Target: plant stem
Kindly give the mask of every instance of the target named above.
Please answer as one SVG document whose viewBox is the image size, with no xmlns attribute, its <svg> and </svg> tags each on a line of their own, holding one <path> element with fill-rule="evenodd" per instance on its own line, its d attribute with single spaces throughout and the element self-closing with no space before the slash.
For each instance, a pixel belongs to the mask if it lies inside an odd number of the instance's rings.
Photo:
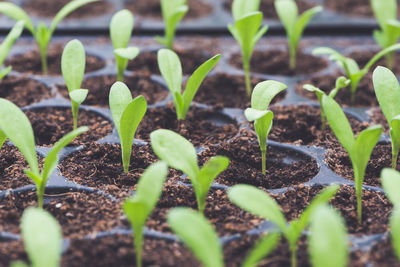
<svg viewBox="0 0 400 267">
<path fill-rule="evenodd" d="M 262 157 L 262 174 L 265 175 L 266 175 L 266 151 L 261 151 Z"/>
<path fill-rule="evenodd" d="M 243 60 L 243 67 L 245 74 L 245 79 L 246 91 L 248 96 L 251 97 L 252 90 L 251 86 L 250 69 L 250 65 L 249 61 L 245 60 Z"/>
<path fill-rule="evenodd" d="M 45 185 L 38 185 L 37 188 L 38 205 L 39 208 L 43 209 L 43 201 L 45 190 Z"/>
<path fill-rule="evenodd" d="M 395 169 L 396 169 L 397 165 L 397 161 L 398 155 L 399 152 L 392 149 L 392 168 Z"/>
<path fill-rule="evenodd" d="M 391 69 L 392 69 L 393 65 L 394 56 L 394 52 L 392 52 L 386 55 L 386 63 L 388 68 Z"/>
<path fill-rule="evenodd" d="M 297 265 L 297 244 L 292 245 L 290 246 L 291 248 L 291 267 L 296 267 Z"/>
<path fill-rule="evenodd" d="M 296 46 L 290 46 L 290 51 L 289 66 L 291 71 L 294 71 L 296 68 L 296 59 L 297 55 Z"/>
<path fill-rule="evenodd" d="M 72 107 L 73 123 L 73 130 L 76 130 L 77 128 L 78 123 L 78 119 L 79 105 L 75 102 L 72 99 L 71 103 Z"/>
<path fill-rule="evenodd" d="M 142 267 L 142 248 L 143 236 L 143 232 L 141 231 L 135 231 L 134 234 L 134 238 L 136 254 L 136 266 L 138 267 Z"/>
<path fill-rule="evenodd" d="M 42 70 L 43 74 L 47 74 L 48 72 L 47 55 L 47 47 L 40 47 L 41 61 L 42 66 Z"/>
</svg>

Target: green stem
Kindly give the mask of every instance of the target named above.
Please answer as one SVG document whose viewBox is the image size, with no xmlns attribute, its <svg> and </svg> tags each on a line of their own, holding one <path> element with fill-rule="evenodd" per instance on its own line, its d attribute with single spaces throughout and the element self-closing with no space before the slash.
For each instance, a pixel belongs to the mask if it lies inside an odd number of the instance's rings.
<svg viewBox="0 0 400 267">
<path fill-rule="evenodd" d="M 398 153 L 398 151 L 392 150 L 392 168 L 395 169 L 396 169 L 397 165 L 397 160 L 399 151 Z"/>
<path fill-rule="evenodd" d="M 297 54 L 296 47 L 292 47 L 291 45 L 290 49 L 290 53 L 289 66 L 291 71 L 294 71 L 296 68 L 296 60 Z"/>
<path fill-rule="evenodd" d="M 143 232 L 141 231 L 135 231 L 134 236 L 135 247 L 136 253 L 136 266 L 138 267 L 142 267 L 142 248 L 143 236 Z"/>
<path fill-rule="evenodd" d="M 78 125 L 78 118 L 79 106 L 76 102 L 72 101 L 71 100 L 72 104 L 72 108 L 73 122 L 73 130 L 76 130 Z"/>
<path fill-rule="evenodd" d="M 357 169 L 353 168 L 355 173 L 355 175 L 354 176 L 356 185 L 355 186 L 356 192 L 357 206 L 357 210 L 358 224 L 361 225 L 362 223 L 362 185 L 363 179 L 361 179 L 359 178 Z"/>
<path fill-rule="evenodd" d="M 388 68 L 391 69 L 392 69 L 393 65 L 394 57 L 394 52 L 392 52 L 386 55 L 386 63 Z"/>
<path fill-rule="evenodd" d="M 40 50 L 41 57 L 42 69 L 43 74 L 47 74 L 48 72 L 47 55 L 47 47 L 41 47 Z"/>
<path fill-rule="evenodd" d="M 357 90 L 358 82 L 353 82 L 352 80 L 351 85 L 351 89 L 350 87 L 351 93 L 351 99 L 350 99 L 352 104 L 354 104 L 355 100 L 356 90 Z"/>
<path fill-rule="evenodd" d="M 243 63 L 243 67 L 245 74 L 245 79 L 246 91 L 248 96 L 251 97 L 252 90 L 251 86 L 250 69 L 250 64 L 249 62 L 244 60 Z"/>
<path fill-rule="evenodd" d="M 261 151 L 262 157 L 262 174 L 265 175 L 266 175 L 266 151 Z"/>
<path fill-rule="evenodd" d="M 45 190 L 45 185 L 38 185 L 37 188 L 38 205 L 39 208 L 43 209 L 43 202 Z"/>
<path fill-rule="evenodd" d="M 292 246 L 291 244 L 291 267 L 296 267 L 297 265 L 297 246 L 296 244 Z"/>
</svg>

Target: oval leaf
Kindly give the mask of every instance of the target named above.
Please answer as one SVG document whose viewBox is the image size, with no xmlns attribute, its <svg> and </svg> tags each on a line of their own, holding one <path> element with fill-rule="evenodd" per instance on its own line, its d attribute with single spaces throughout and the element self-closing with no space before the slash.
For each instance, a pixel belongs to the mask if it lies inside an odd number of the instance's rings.
<svg viewBox="0 0 400 267">
<path fill-rule="evenodd" d="M 83 46 L 80 41 L 75 39 L 69 42 L 65 47 L 62 56 L 61 62 L 61 66 L 62 74 L 66 83 L 69 92 L 72 92 L 73 90 L 81 88 L 82 81 L 84 76 L 86 60 L 85 51 Z"/>
</svg>

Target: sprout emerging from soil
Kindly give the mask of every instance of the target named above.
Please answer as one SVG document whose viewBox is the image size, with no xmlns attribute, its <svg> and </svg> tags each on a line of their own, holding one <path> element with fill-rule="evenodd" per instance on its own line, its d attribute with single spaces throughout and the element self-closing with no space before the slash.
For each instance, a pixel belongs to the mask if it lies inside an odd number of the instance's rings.
<svg viewBox="0 0 400 267">
<path fill-rule="evenodd" d="M 15 20 L 21 20 L 25 22 L 25 26 L 31 33 L 36 41 L 38 45 L 41 56 L 42 68 L 42 72 L 46 75 L 48 71 L 47 60 L 47 51 L 50 41 L 55 30 L 60 22 L 68 15 L 75 10 L 82 6 L 92 2 L 99 1 L 97 0 L 73 0 L 67 4 L 57 13 L 49 27 L 48 28 L 44 22 L 39 22 L 36 28 L 26 12 L 18 6 L 12 3 L 8 2 L 0 2 L 0 13 L 3 13 L 7 16 Z"/>
<path fill-rule="evenodd" d="M 25 173 L 33 180 L 37 187 L 38 206 L 43 209 L 43 199 L 45 191 L 45 187 L 49 177 L 58 164 L 58 153 L 74 139 L 84 132 L 88 130 L 88 127 L 81 127 L 67 134 L 56 143 L 48 153 L 44 161 L 42 172 L 39 171 L 39 165 L 35 148 L 35 140 L 32 127 L 26 115 L 13 103 L 5 99 L 0 98 L 0 119 L 0 144 L 3 144 L 6 138 L 9 138 L 22 154 L 26 160 L 30 168 L 25 170 Z"/>
<path fill-rule="evenodd" d="M 136 267 L 142 267 L 142 258 L 143 230 L 146 220 L 150 216 L 158 201 L 161 195 L 163 187 L 168 171 L 168 165 L 162 162 L 157 162 L 149 166 L 145 171 L 139 180 L 136 190 L 135 195 L 125 200 L 123 207 L 124 212 L 131 224 L 134 235 L 134 242 L 136 254 Z"/>
<path fill-rule="evenodd" d="M 139 96 L 134 99 L 132 99 L 131 91 L 129 89 L 123 82 L 117 82 L 110 88 L 109 99 L 109 104 L 112 117 L 120 139 L 122 154 L 122 160 L 124 172 L 128 173 L 129 169 L 132 147 L 132 145 L 136 131 L 147 110 L 147 102 L 143 96 Z"/>
<path fill-rule="evenodd" d="M 351 160 L 354 171 L 354 177 L 357 201 L 357 208 L 358 222 L 361 226 L 362 218 L 362 186 L 367 165 L 373 150 L 380 138 L 382 131 L 382 126 L 378 125 L 372 126 L 364 130 L 355 139 L 355 137 L 350 124 L 345 114 L 339 104 L 333 99 L 325 95 L 324 94 L 322 101 L 322 105 L 329 124 L 337 139 L 348 153 Z"/>
<path fill-rule="evenodd" d="M 217 55 L 208 60 L 195 70 L 187 82 L 185 90 L 182 95 L 182 66 L 179 58 L 177 54 L 171 50 L 167 49 L 162 49 L 158 51 L 158 65 L 161 73 L 172 95 L 177 115 L 177 120 L 185 120 L 187 113 L 196 94 L 201 84 L 207 75 L 214 67 L 218 62 L 221 56 L 222 55 Z"/>
<path fill-rule="evenodd" d="M 188 12 L 189 8 L 186 0 L 161 0 L 161 6 L 162 14 L 165 26 L 165 37 L 157 36 L 156 39 L 157 41 L 169 49 L 173 49 L 173 44 L 176 30 L 177 26 L 186 14 Z"/>
<path fill-rule="evenodd" d="M 0 81 L 9 73 L 11 72 L 12 68 L 13 67 L 9 66 L 3 69 L 1 67 L 3 64 L 11 49 L 16 41 L 20 36 L 23 30 L 25 25 L 24 21 L 18 21 L 14 26 L 2 43 L 0 46 Z"/>
<path fill-rule="evenodd" d="M 135 59 L 141 50 L 137 47 L 132 46 L 128 47 L 131 36 L 134 26 L 134 17 L 132 13 L 128 10 L 124 9 L 116 13 L 112 18 L 110 25 L 110 34 L 112 42 L 114 48 L 114 52 L 116 60 L 117 70 L 117 77 L 118 81 L 123 81 L 124 73 L 129 61 Z"/>
<path fill-rule="evenodd" d="M 295 219 L 288 223 L 286 220 L 284 215 L 279 206 L 274 199 L 265 192 L 251 185 L 236 185 L 228 190 L 228 196 L 231 201 L 242 209 L 250 213 L 268 220 L 275 224 L 288 241 L 291 252 L 291 266 L 295 267 L 297 263 L 296 255 L 297 253 L 297 245 L 298 241 L 301 236 L 303 231 L 309 223 L 312 215 L 316 208 L 323 204 L 327 203 L 336 193 L 339 189 L 339 185 L 332 185 L 323 189 L 303 212 L 298 219 Z"/>
<path fill-rule="evenodd" d="M 293 0 L 275 0 L 274 4 L 277 13 L 286 31 L 289 47 L 289 51 L 290 55 L 289 64 L 291 70 L 294 70 L 296 67 L 296 60 L 298 48 L 298 44 L 306 27 L 309 22 L 315 15 L 323 10 L 322 6 L 317 6 L 310 9 L 305 12 L 299 16 L 298 8 L 296 2 Z"/>
<path fill-rule="evenodd" d="M 198 206 L 198 210 L 203 213 L 205 208 L 207 195 L 215 178 L 227 168 L 229 164 L 229 160 L 227 157 L 217 156 L 210 159 L 206 162 L 202 168 L 199 168 L 198 164 L 196 151 L 193 145 L 183 137 L 176 133 L 169 130 L 161 129 L 155 131 L 150 134 L 151 144 L 154 152 L 159 158 L 173 168 L 181 171 L 187 175 L 190 179 L 194 189 Z"/>
</svg>

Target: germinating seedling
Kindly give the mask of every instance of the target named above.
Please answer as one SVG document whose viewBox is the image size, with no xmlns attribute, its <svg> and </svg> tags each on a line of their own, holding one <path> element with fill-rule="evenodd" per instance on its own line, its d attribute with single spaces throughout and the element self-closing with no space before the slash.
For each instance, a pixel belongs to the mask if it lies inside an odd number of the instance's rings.
<svg viewBox="0 0 400 267">
<path fill-rule="evenodd" d="M 134 17 L 132 13 L 128 10 L 124 9 L 116 13 L 112 18 L 110 25 L 110 34 L 112 42 L 114 48 L 114 52 L 116 60 L 117 70 L 117 77 L 118 81 L 123 81 L 124 72 L 128 64 L 128 61 L 135 59 L 141 50 L 137 47 L 132 46 L 128 47 L 131 36 L 134 26 Z"/>
<path fill-rule="evenodd" d="M 381 58 L 389 53 L 400 49 L 400 44 L 396 44 L 381 51 L 371 58 L 365 66 L 361 69 L 355 60 L 351 58 L 346 57 L 341 54 L 333 49 L 326 47 L 320 47 L 313 50 L 313 55 L 329 55 L 329 59 L 336 62 L 340 67 L 344 70 L 347 77 L 351 81 L 350 85 L 351 97 L 351 102 L 354 102 L 357 89 L 359 84 L 362 79 L 368 72 L 371 67 Z"/>
<path fill-rule="evenodd" d="M 273 123 L 273 119 L 274 115 L 272 111 L 268 110 L 267 109 L 274 97 L 287 88 L 288 87 L 284 84 L 276 81 L 270 80 L 259 83 L 254 89 L 251 100 L 251 108 L 247 108 L 245 111 L 245 115 L 248 121 L 254 121 L 254 127 L 258 137 L 258 140 L 262 156 L 262 172 L 265 176 L 266 172 L 266 161 L 267 139 Z"/>
<path fill-rule="evenodd" d="M 133 142 L 136 131 L 147 110 L 147 102 L 143 96 L 139 96 L 133 99 L 129 89 L 123 82 L 117 82 L 110 88 L 109 99 L 109 104 L 112 117 L 120 139 L 122 154 L 122 158 L 123 168 L 126 173 L 128 173 L 129 169 L 132 147 Z"/>
<path fill-rule="evenodd" d="M 173 49 L 173 44 L 175 36 L 177 26 L 186 14 L 188 12 L 189 8 L 186 0 L 161 0 L 161 6 L 162 14 L 165 26 L 165 37 L 157 36 L 156 39 L 157 41 L 169 49 Z"/>
<path fill-rule="evenodd" d="M 302 234 L 302 232 L 307 226 L 309 224 L 310 218 L 316 208 L 320 205 L 327 202 L 335 195 L 339 188 L 339 185 L 332 185 L 323 189 L 303 212 L 298 219 L 292 220 L 289 224 L 286 220 L 284 215 L 279 206 L 272 197 L 271 197 L 265 192 L 251 185 L 236 185 L 228 190 L 228 196 L 231 201 L 242 209 L 250 213 L 268 220 L 275 224 L 288 241 L 291 252 L 291 266 L 294 267 L 296 266 L 297 243 Z"/>
<path fill-rule="evenodd" d="M 306 27 L 309 22 L 317 13 L 321 12 L 323 8 L 319 6 L 314 7 L 306 11 L 299 16 L 298 8 L 296 2 L 293 0 L 275 0 L 274 4 L 277 13 L 286 31 L 289 47 L 289 65 L 291 70 L 294 70 L 296 67 L 296 61 L 298 48 L 298 44 Z"/>
<path fill-rule="evenodd" d="M 382 131 L 382 126 L 378 125 L 372 126 L 364 130 L 355 138 L 350 124 L 345 114 L 342 109 L 336 101 L 328 96 L 324 95 L 322 101 L 323 109 L 327 117 L 328 122 L 337 139 L 348 153 L 352 163 L 354 173 L 354 177 L 357 200 L 357 205 L 358 223 L 361 224 L 362 220 L 362 205 L 361 201 L 362 193 L 362 186 L 367 165 L 373 150 L 380 138 Z"/>
<path fill-rule="evenodd" d="M 12 47 L 16 41 L 20 36 L 24 28 L 24 21 L 18 21 L 9 33 L 1 44 L 0 47 L 0 81 L 9 73 L 11 72 L 12 68 L 13 67 L 9 66 L 5 68 L 1 68 Z"/>
<path fill-rule="evenodd" d="M 124 212 L 131 224 L 134 235 L 134 241 L 136 253 L 136 267 L 142 267 L 142 258 L 143 228 L 148 217 L 152 212 L 156 205 L 161 195 L 163 187 L 168 171 L 168 165 L 162 162 L 158 162 L 149 166 L 145 171 L 139 180 L 136 190 L 135 195 L 125 200 L 123 207 Z"/>
<path fill-rule="evenodd" d="M 176 133 L 169 130 L 161 129 L 155 131 L 150 134 L 151 144 L 154 152 L 159 158 L 173 168 L 181 171 L 187 175 L 190 179 L 194 189 L 198 206 L 198 210 L 203 213 L 205 208 L 207 195 L 215 178 L 229 166 L 229 160 L 227 157 L 217 156 L 210 159 L 206 162 L 202 168 L 199 168 L 198 164 L 196 151 L 193 145 L 183 137 Z"/>
<path fill-rule="evenodd" d="M 182 66 L 179 58 L 177 54 L 171 50 L 167 49 L 162 49 L 158 51 L 158 65 L 161 73 L 172 95 L 177 115 L 177 120 L 182 120 L 186 119 L 186 116 L 192 102 L 202 82 L 207 75 L 214 67 L 218 62 L 221 56 L 217 55 L 208 60 L 195 70 L 187 82 L 185 90 L 182 95 Z"/>
<path fill-rule="evenodd" d="M 38 207 L 43 208 L 43 200 L 46 184 L 49 177 L 58 164 L 58 153 L 76 137 L 89 129 L 86 127 L 81 127 L 67 134 L 56 143 L 54 145 L 45 158 L 42 172 L 39 171 L 39 165 L 35 148 L 34 133 L 31 125 L 28 119 L 21 109 L 11 102 L 5 99 L 0 98 L 0 114 L 4 114 L 0 118 L 0 144 L 3 144 L 6 138 L 10 139 L 23 155 L 27 162 L 30 168 L 25 170 L 25 173 L 33 180 L 37 187 Z"/>
<path fill-rule="evenodd" d="M 390 134 L 392 146 L 392 168 L 396 168 L 397 164 L 397 160 L 400 148 L 400 108 L 399 104 L 400 98 L 400 88 L 399 83 L 396 77 L 393 72 L 386 68 L 382 67 L 377 67 L 373 74 L 373 81 L 375 93 L 383 113 L 388 123 L 390 130 Z"/>
<path fill-rule="evenodd" d="M 8 2 L 0 2 L 0 13 L 3 13 L 7 16 L 15 20 L 21 20 L 25 22 L 25 27 L 30 31 L 37 43 L 39 47 L 40 55 L 41 53 L 42 70 L 45 75 L 48 71 L 47 60 L 47 52 L 49 44 L 53 34 L 57 27 L 60 22 L 68 15 L 75 10 L 82 6 L 92 2 L 99 1 L 97 0 L 72 0 L 61 9 L 56 15 L 51 24 L 48 28 L 45 23 L 40 21 L 36 28 L 26 12 L 18 6 L 12 3 Z"/>
</svg>

